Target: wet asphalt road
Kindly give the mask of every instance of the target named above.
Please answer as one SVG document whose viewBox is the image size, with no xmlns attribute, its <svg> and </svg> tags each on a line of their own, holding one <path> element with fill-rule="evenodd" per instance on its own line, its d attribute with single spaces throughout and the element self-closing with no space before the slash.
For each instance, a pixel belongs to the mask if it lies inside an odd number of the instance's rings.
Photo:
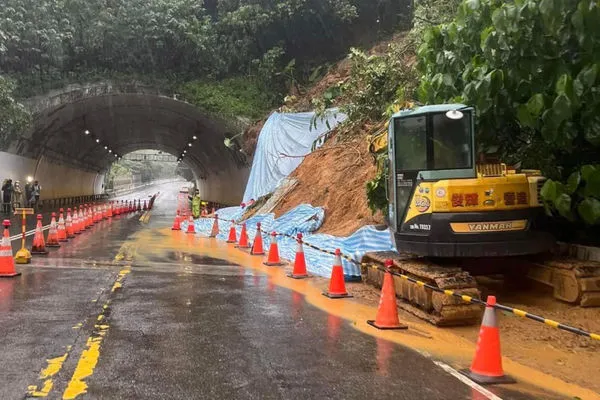
<svg viewBox="0 0 600 400">
<path fill-rule="evenodd" d="M 0 375 L 0 399 L 23 399 L 46 394 L 48 398 L 63 398 L 63 394 L 92 399 L 486 399 L 438 367 L 429 359 L 410 349 L 366 335 L 352 328 L 349 323 L 309 305 L 299 293 L 272 285 L 266 276 L 223 260 L 204 258 L 175 259 L 168 254 L 151 262 L 136 262 L 135 255 L 126 245 L 137 230 L 171 225 L 173 194 L 166 194 L 158 198 L 150 225 L 144 225 L 134 216 L 107 221 L 42 260 L 36 259 L 32 265 L 20 268 L 21 277 L 0 281 Z M 504 388 L 493 388 L 494 392 L 503 399 L 521 399 L 536 398 Z M 145 251 L 143 245 L 135 250 L 139 255 Z"/>
</svg>

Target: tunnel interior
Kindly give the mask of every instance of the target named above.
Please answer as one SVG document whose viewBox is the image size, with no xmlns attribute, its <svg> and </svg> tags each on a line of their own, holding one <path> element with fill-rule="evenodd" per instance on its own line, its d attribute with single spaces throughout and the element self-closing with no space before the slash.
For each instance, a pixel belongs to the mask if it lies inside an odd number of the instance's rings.
<svg viewBox="0 0 600 400">
<path fill-rule="evenodd" d="M 237 132 L 229 132 L 226 124 L 208 116 L 199 109 L 190 104 L 170 97 L 154 94 L 111 93 L 91 96 L 75 96 L 70 93 L 36 108 L 30 132 L 14 143 L 10 152 L 36 161 L 35 175 L 42 180 L 54 181 L 56 177 L 48 176 L 48 170 L 67 169 L 71 175 L 72 185 L 77 186 L 79 192 L 99 191 L 105 174 L 112 164 L 125 154 L 144 149 L 155 149 L 174 155 L 192 170 L 202 197 L 207 200 L 234 205 L 240 202 L 248 175 L 251 161 L 242 153 L 225 145 L 225 138 L 234 136 Z"/>
</svg>

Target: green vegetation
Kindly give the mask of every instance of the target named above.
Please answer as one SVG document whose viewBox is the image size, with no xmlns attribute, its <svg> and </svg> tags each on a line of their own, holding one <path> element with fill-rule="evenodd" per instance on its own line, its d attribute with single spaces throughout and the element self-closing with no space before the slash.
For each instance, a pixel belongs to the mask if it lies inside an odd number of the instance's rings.
<svg viewBox="0 0 600 400">
<path fill-rule="evenodd" d="M 208 112 L 216 113 L 224 117 L 234 118 L 238 116 L 245 116 L 254 119 L 260 119 L 273 106 L 273 100 L 254 80 L 239 78 L 230 78 L 220 81 L 195 81 L 186 83 L 179 88 L 179 91 L 185 100 L 200 107 Z"/>
<path fill-rule="evenodd" d="M 503 160 L 514 163 L 521 161 L 523 166 L 541 168 L 546 175 L 555 178 L 565 178 L 581 165 L 600 161 L 600 117 L 597 113 L 599 106 L 600 66 L 598 56 L 600 49 L 600 8 L 595 0 L 524 0 L 513 2 L 497 0 L 467 0 L 462 3 L 454 22 L 428 29 L 423 44 L 419 50 L 419 70 L 422 74 L 419 97 L 424 103 L 456 101 L 476 106 L 478 111 L 478 140 L 484 150 L 497 148 Z"/>
<path fill-rule="evenodd" d="M 14 132 L 18 132 L 24 129 L 29 123 L 31 118 L 29 114 L 21 104 L 14 100 L 15 83 L 0 76 L 0 148 L 5 148 L 13 138 Z"/>
<path fill-rule="evenodd" d="M 352 43 L 370 43 L 407 21 L 408 0 L 217 0 L 72 0 L 66 1 L 44 0 L 5 0 L 0 11 L 0 71 L 17 82 L 17 98 L 25 98 L 73 83 L 85 83 L 109 79 L 122 82 L 137 82 L 185 92 L 194 103 L 226 116 L 237 114 L 253 118 L 260 117 L 263 112 L 281 101 L 290 88 L 307 81 L 319 66 L 342 56 Z"/>
</svg>

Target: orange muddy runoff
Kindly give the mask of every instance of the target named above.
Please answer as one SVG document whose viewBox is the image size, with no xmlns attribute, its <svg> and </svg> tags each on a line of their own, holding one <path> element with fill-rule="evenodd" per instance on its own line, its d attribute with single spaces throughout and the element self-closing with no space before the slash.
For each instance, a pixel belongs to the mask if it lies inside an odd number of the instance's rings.
<svg viewBox="0 0 600 400">
<path fill-rule="evenodd" d="M 179 231 L 173 231 L 169 228 L 143 230 L 135 234 L 131 240 L 143 243 L 145 252 L 136 254 L 136 263 L 150 262 L 150 258 L 175 251 L 221 259 L 259 271 L 269 277 L 269 283 L 295 291 L 305 296 L 305 301 L 332 315 L 349 321 L 354 328 L 373 337 L 385 339 L 414 349 L 425 355 L 443 359 L 462 368 L 470 366 L 475 350 L 475 344 L 453 333 L 413 319 L 409 317 L 410 321 L 402 320 L 405 316 L 401 313 L 401 320 L 409 326 L 408 330 L 400 331 L 392 331 L 378 330 L 367 324 L 377 313 L 377 308 L 362 303 L 355 299 L 330 299 L 322 295 L 323 290 L 310 279 L 298 280 L 286 277 L 286 268 L 264 266 L 262 256 L 253 256 L 246 252 L 235 248 L 234 244 L 230 244 L 211 238 L 198 237 Z M 520 382 L 536 386 L 543 382 L 543 388 L 566 396 L 600 400 L 600 394 L 570 383 L 509 359 L 503 358 L 504 372 L 510 375 Z M 292 264 L 286 267 L 291 269 Z"/>
</svg>

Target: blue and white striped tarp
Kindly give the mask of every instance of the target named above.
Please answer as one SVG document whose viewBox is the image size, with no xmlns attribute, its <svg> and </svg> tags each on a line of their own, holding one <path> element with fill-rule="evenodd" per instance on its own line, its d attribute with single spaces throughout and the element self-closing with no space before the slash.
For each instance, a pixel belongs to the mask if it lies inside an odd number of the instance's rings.
<svg viewBox="0 0 600 400">
<path fill-rule="evenodd" d="M 263 231 L 296 236 L 298 232 L 303 234 L 303 241 L 325 250 L 333 251 L 338 247 L 343 254 L 359 262 L 366 252 L 396 250 L 388 230 L 379 230 L 372 226 L 364 226 L 348 237 L 337 237 L 326 234 L 314 234 L 322 225 L 324 218 L 324 209 L 306 204 L 302 204 L 276 219 L 272 214 L 254 216 L 245 221 L 249 238 L 252 243 L 257 232 L 256 225 L 259 221 Z M 313 274 L 326 277 L 330 276 L 335 256 L 304 246 L 304 250 L 308 271 Z M 239 206 L 218 210 L 219 222 L 219 234 L 216 239 L 227 240 L 232 219 L 238 222 L 244 212 Z M 277 236 L 280 257 L 293 261 L 295 257 L 297 246 L 296 240 L 285 236 Z M 342 261 L 345 276 L 347 280 L 356 280 L 361 278 L 360 266 L 344 259 Z M 196 232 L 204 236 L 210 235 L 214 219 L 208 218 L 195 221 Z M 267 252 L 269 247 L 272 236 L 263 233 L 263 242 Z M 187 230 L 187 220 L 181 224 L 183 230 Z M 239 238 L 241 226 L 236 226 L 237 237 Z"/>
</svg>

